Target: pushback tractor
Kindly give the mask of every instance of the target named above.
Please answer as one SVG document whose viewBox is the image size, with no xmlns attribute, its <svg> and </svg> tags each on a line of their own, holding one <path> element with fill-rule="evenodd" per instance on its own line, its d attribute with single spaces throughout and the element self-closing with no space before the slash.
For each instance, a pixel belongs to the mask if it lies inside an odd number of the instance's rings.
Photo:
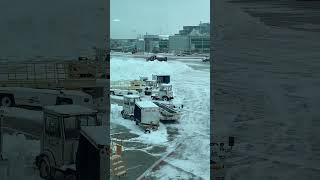
<svg viewBox="0 0 320 180">
<path fill-rule="evenodd" d="M 108 179 L 109 175 L 109 168 L 107 168 L 109 156 L 107 154 L 108 147 L 107 145 L 108 141 L 107 136 L 106 127 L 101 126 L 101 122 L 98 121 L 97 115 L 97 111 L 84 107 L 76 105 L 59 105 L 55 106 L 45 106 L 43 112 L 43 129 L 40 141 L 40 153 L 36 158 L 35 162 L 39 170 L 41 179 L 51 179 L 55 177 L 57 172 L 61 172 L 66 180 L 87 179 L 89 178 L 97 180 Z"/>
</svg>

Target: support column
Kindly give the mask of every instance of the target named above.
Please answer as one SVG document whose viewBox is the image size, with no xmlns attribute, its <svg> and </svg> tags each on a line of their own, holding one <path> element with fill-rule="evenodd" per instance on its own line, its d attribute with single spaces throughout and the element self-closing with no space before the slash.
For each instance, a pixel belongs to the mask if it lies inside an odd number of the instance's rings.
<svg viewBox="0 0 320 180">
<path fill-rule="evenodd" d="M 7 180 L 9 175 L 9 164 L 7 159 L 4 159 L 3 154 L 3 124 L 4 114 L 4 110 L 2 107 L 0 110 L 0 179 L 3 180 Z"/>
</svg>

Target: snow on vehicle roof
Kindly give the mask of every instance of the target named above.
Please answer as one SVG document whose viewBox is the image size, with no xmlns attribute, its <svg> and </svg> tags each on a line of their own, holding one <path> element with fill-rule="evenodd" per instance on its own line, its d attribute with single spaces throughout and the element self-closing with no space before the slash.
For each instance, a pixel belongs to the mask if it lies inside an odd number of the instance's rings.
<svg viewBox="0 0 320 180">
<path fill-rule="evenodd" d="M 57 114 L 66 115 L 88 115 L 93 114 L 97 112 L 96 110 L 90 109 L 86 107 L 78 105 L 56 105 L 52 106 L 46 106 L 43 108 L 49 112 L 52 112 Z"/>
<path fill-rule="evenodd" d="M 161 86 L 168 87 L 169 86 L 173 86 L 170 84 L 161 84 Z"/>
<path fill-rule="evenodd" d="M 158 106 L 151 101 L 138 101 L 140 102 L 136 102 L 137 106 L 139 106 L 141 108 L 154 108 L 154 107 L 158 108 Z"/>
<path fill-rule="evenodd" d="M 92 140 L 95 145 L 101 145 L 105 146 L 108 145 L 108 138 L 109 134 L 107 130 L 107 127 L 103 126 L 84 126 L 82 127 L 81 128 L 81 133 L 82 133 L 86 136 L 90 138 L 90 140 Z"/>
<path fill-rule="evenodd" d="M 15 118 L 25 120 L 30 120 L 37 123 L 42 124 L 43 118 L 43 112 L 39 111 L 30 110 L 21 108 L 11 107 L 5 107 L 7 108 L 3 108 L 4 112 L 4 116 L 7 117 Z"/>
<path fill-rule="evenodd" d="M 129 98 L 139 98 L 141 96 L 135 95 L 124 95 L 124 97 Z"/>
<path fill-rule="evenodd" d="M 60 94 L 58 93 L 63 92 L 64 94 L 71 95 L 88 96 L 88 94 L 80 91 L 74 90 L 62 90 L 46 89 L 26 88 L 28 87 L 0 87 L 0 90 L 6 90 L 11 91 L 15 90 L 26 91 L 37 93 L 41 93 L 54 94 Z"/>
<path fill-rule="evenodd" d="M 156 76 L 171 76 L 167 74 L 156 74 L 158 75 L 153 75 Z"/>
</svg>

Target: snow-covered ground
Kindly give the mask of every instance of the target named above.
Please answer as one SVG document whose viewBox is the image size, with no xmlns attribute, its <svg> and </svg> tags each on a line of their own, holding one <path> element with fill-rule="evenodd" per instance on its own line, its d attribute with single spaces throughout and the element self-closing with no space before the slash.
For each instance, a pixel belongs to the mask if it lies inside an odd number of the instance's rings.
<svg viewBox="0 0 320 180">
<path fill-rule="evenodd" d="M 151 146 L 160 144 L 168 147 L 166 151 L 170 151 L 178 143 L 182 143 L 182 148 L 177 148 L 175 156 L 171 156 L 165 160 L 169 163 L 188 172 L 192 173 L 205 179 L 210 179 L 210 166 L 209 162 L 210 152 L 210 114 L 210 76 L 209 71 L 196 70 L 192 68 L 185 63 L 179 61 L 157 62 L 159 61 L 147 62 L 144 59 L 116 56 L 111 58 L 110 68 L 111 80 L 128 80 L 141 79 L 138 77 L 142 76 L 151 78 L 153 74 L 169 74 L 171 77 L 171 83 L 173 86 L 174 98 L 174 102 L 184 104 L 184 111 L 179 124 L 161 124 L 159 130 L 150 134 L 145 134 L 136 126 L 134 122 L 122 119 L 120 113 L 122 107 L 117 105 L 112 105 L 111 110 L 111 123 L 115 124 L 119 124 L 128 128 L 131 133 L 139 135 L 135 138 L 129 140 L 132 141 L 137 141 Z M 174 169 L 169 166 L 164 166 L 156 173 L 157 178 L 162 179 L 175 178 L 179 173 Z M 174 141 L 168 141 L 167 127 L 173 127 L 178 129 L 179 136 Z"/>
</svg>

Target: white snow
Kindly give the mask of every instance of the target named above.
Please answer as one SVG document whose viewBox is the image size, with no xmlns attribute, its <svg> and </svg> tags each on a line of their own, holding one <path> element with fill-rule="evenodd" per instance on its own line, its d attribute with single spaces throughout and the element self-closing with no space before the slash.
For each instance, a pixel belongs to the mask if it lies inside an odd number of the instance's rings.
<svg viewBox="0 0 320 180">
<path fill-rule="evenodd" d="M 159 107 L 152 102 L 150 101 L 139 101 L 135 103 L 141 108 L 157 108 Z"/>
<path fill-rule="evenodd" d="M 122 108 L 116 105 L 111 105 L 111 123 L 116 123 L 124 126 L 130 129 L 131 133 L 138 134 L 139 137 L 132 139 L 148 144 L 159 144 L 171 147 L 178 142 L 183 143 L 183 148 L 178 148 L 175 152 L 179 155 L 173 156 L 165 160 L 177 167 L 206 179 L 210 179 L 210 149 L 209 147 L 210 139 L 209 135 L 210 133 L 210 76 L 209 71 L 204 71 L 194 70 L 183 62 L 175 61 L 161 62 L 157 61 L 147 62 L 141 58 L 134 58 L 117 56 L 111 58 L 110 66 L 111 81 L 118 80 L 135 80 L 142 76 L 151 78 L 153 74 L 166 74 L 170 75 L 171 83 L 173 87 L 174 98 L 173 102 L 179 104 L 183 104 L 185 109 L 181 117 L 181 123 L 177 124 L 166 125 L 160 123 L 160 129 L 150 134 L 145 134 L 136 126 L 134 122 L 122 119 L 120 112 Z M 156 172 L 162 179 L 171 178 L 176 178 L 179 174 L 175 170 L 168 166 Z M 175 127 L 179 129 L 180 136 L 173 142 L 167 140 L 168 135 L 166 131 L 167 126 Z M 162 177 L 165 173 L 167 175 Z"/>
<path fill-rule="evenodd" d="M 173 168 L 168 165 L 163 165 L 165 166 L 161 167 L 162 170 L 160 172 L 152 174 L 153 175 L 158 179 L 160 180 L 177 179 L 189 179 L 191 178 L 190 175 L 187 174 L 183 172 L 176 170 L 178 169 Z"/>
</svg>

